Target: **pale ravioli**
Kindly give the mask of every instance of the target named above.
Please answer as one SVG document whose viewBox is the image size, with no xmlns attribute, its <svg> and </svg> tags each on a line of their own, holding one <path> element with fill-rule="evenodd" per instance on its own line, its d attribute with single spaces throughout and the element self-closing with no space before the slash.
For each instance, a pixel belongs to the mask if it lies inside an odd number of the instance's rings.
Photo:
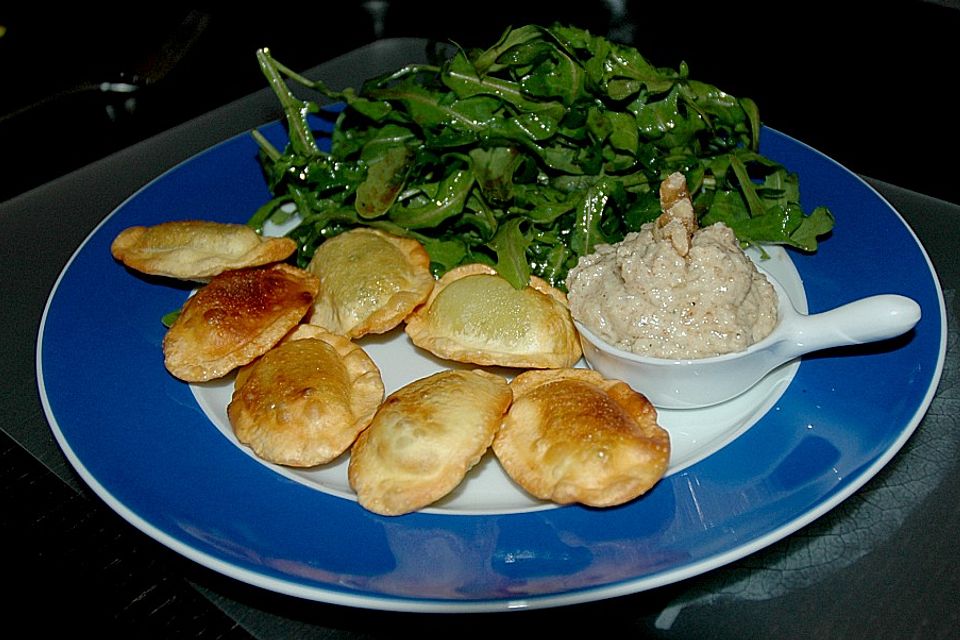
<svg viewBox="0 0 960 640">
<path fill-rule="evenodd" d="M 541 279 L 532 275 L 530 284 L 522 289 L 516 289 L 492 268 L 481 264 L 472 264 L 456 268 L 446 273 L 438 282 L 427 301 L 407 318 L 405 330 L 414 344 L 444 359 L 476 364 L 528 368 L 557 368 L 573 366 L 582 354 L 578 335 L 567 307 L 565 294 Z"/>
<path fill-rule="evenodd" d="M 332 461 L 350 448 L 361 431 L 367 427 L 384 397 L 384 386 L 379 369 L 363 349 L 345 337 L 314 328 L 298 327 L 267 353 L 238 372 L 232 399 L 227 408 L 228 417 L 238 441 L 249 447 L 259 458 L 277 464 L 296 467 L 311 467 Z"/>
<path fill-rule="evenodd" d="M 310 324 L 318 325 L 332 332 L 355 338 L 371 333 L 384 333 L 399 325 L 432 291 L 435 281 L 430 269 L 430 258 L 421 244 L 413 239 L 396 236 L 376 229 L 361 227 L 333 236 L 319 246 L 307 268 L 320 278 L 321 286 L 308 320 Z"/>
<path fill-rule="evenodd" d="M 140 272 L 183 280 L 204 282 L 225 271 L 260 266 L 286 260 L 296 249 L 296 241 L 283 237 L 263 237 L 247 225 L 197 220 L 163 222 L 153 226 L 137 226 L 126 228 L 117 235 L 111 246 L 112 255 L 127 266 Z"/>
<path fill-rule="evenodd" d="M 282 263 L 269 266 L 227 271 L 216 276 L 187 300 L 163 341 L 164 363 L 169 372 L 179 379 L 190 382 L 202 382 L 222 377 L 266 352 L 303 319 L 317 292 L 320 281 L 307 271 Z"/>
<path fill-rule="evenodd" d="M 669 463 L 670 441 L 668 432 L 658 425 L 656 408 L 645 397 L 621 381 L 607 379 L 593 370 L 576 368 L 545 371 L 532 370 L 520 374 L 511 383 L 513 402 L 493 443 L 492 447 L 505 472 L 524 489 L 537 498 L 562 504 L 579 503 L 596 507 L 609 507 L 627 502 L 645 493 L 663 477 Z"/>
<path fill-rule="evenodd" d="M 462 482 L 466 474 L 481 458 L 488 449 L 511 401 L 512 393 L 505 377 L 479 370 L 447 370 L 410 383 L 388 397 L 367 429 L 361 433 L 352 449 L 347 476 L 361 506 L 382 515 L 399 515 L 423 508 L 446 496 Z"/>
</svg>

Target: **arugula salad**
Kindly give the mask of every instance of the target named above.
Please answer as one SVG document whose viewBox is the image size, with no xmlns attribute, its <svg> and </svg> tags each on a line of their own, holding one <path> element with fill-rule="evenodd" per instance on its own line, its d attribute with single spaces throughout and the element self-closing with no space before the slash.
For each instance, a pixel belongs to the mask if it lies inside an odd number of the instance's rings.
<svg viewBox="0 0 960 640">
<path fill-rule="evenodd" d="M 818 240 L 831 231 L 835 219 L 828 208 L 820 206 L 807 213 L 800 207 L 798 176 L 758 152 L 761 123 L 757 104 L 690 77 L 686 64 L 676 69 L 654 67 L 638 50 L 574 27 L 530 25 L 509 29 L 487 50 L 448 49 L 429 64 L 412 64 L 339 92 L 290 70 L 263 48 L 256 53 L 260 67 L 283 107 L 290 142 L 280 150 L 255 130 L 261 166 L 273 197 L 252 216 L 247 224 L 260 231 L 267 220 L 282 224 L 295 214 L 300 223 L 287 234 L 298 242 L 297 263 L 305 268 L 318 245 L 339 232 L 365 225 L 421 241 L 430 256 L 435 276 L 461 264 L 479 262 L 490 265 L 517 287 L 526 286 L 532 273 L 564 291 L 567 271 L 598 244 L 615 242 L 660 215 L 660 181 L 677 170 L 685 174 L 701 227 L 721 221 L 729 225 L 743 245 L 781 244 L 809 253 L 817 250 Z M 339 106 L 326 114 L 334 120 L 332 133 L 317 134 L 314 119 L 324 114 L 319 99 Z M 316 93 L 316 100 L 300 100 L 291 89 L 294 83 Z M 321 149 L 320 136 L 329 136 L 329 150 Z"/>
</svg>

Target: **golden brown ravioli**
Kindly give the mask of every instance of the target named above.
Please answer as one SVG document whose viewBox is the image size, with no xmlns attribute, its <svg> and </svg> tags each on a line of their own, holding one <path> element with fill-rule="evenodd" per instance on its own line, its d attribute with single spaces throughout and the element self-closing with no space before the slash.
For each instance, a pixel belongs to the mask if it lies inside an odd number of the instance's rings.
<svg viewBox="0 0 960 640">
<path fill-rule="evenodd" d="M 488 449 L 513 396 L 505 378 L 484 371 L 447 370 L 410 383 L 387 398 L 366 430 L 361 433 L 351 451 L 348 473 L 349 481 L 364 508 L 383 515 L 400 515 L 428 506 L 453 491 Z"/>
<path fill-rule="evenodd" d="M 370 422 L 383 399 L 384 388 L 379 368 L 362 349 L 345 337 L 319 330 L 310 332 L 295 332 L 238 373 L 232 399 L 227 408 L 229 420 L 239 441 L 249 446 L 258 457 L 277 464 L 300 467 L 310 467 L 330 462 L 351 447 L 357 436 Z"/>
<path fill-rule="evenodd" d="M 622 381 L 605 379 L 601 374 L 589 369 L 562 369 L 545 371 L 533 370 L 519 374 L 511 383 L 514 400 L 491 447 L 507 474 L 524 489 L 537 498 L 563 504 L 575 502 L 597 507 L 605 507 L 624 503 L 646 492 L 661 479 L 668 466 L 670 454 L 669 433 L 657 424 L 657 412 L 649 401 Z"/>
<path fill-rule="evenodd" d="M 422 245 L 414 239 L 396 236 L 376 229 L 361 227 L 342 233 L 327 240 L 319 246 L 307 268 L 320 278 L 321 286 L 308 321 L 332 332 L 354 338 L 370 333 L 384 333 L 399 325 L 411 311 L 425 300 L 433 288 L 435 280 L 430 270 L 430 259 Z"/>
<path fill-rule="evenodd" d="M 318 279 L 308 272 L 279 262 L 270 266 L 227 271 L 216 276 L 186 301 L 177 319 L 164 337 L 163 348 L 165 365 L 171 374 L 184 381 L 197 382 L 216 379 L 251 361 L 271 348 L 305 316 L 319 287 Z"/>
<path fill-rule="evenodd" d="M 580 342 L 562 292 L 536 276 L 531 277 L 530 285 L 518 290 L 492 268 L 481 264 L 472 264 L 456 268 L 446 273 L 438 282 L 427 301 L 407 318 L 405 330 L 414 344 L 442 358 L 481 365 L 532 368 L 556 368 L 573 366 L 582 356 Z"/>
<path fill-rule="evenodd" d="M 153 226 L 136 226 L 127 228 L 120 232 L 111 245 L 112 255 L 128 267 L 144 273 L 194 281 L 206 281 L 223 271 L 259 266 L 285 260 L 297 249 L 293 239 L 263 237 L 246 225 L 197 220 L 163 222 Z"/>
</svg>

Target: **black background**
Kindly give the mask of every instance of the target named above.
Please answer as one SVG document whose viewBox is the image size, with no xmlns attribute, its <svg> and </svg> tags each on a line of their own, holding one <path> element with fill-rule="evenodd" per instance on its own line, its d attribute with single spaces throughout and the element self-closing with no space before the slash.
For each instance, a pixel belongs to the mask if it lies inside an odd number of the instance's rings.
<svg viewBox="0 0 960 640">
<path fill-rule="evenodd" d="M 629 19 L 614 19 L 605 2 L 579 3 L 576 11 L 561 12 L 545 3 L 525 3 L 523 11 L 492 0 L 481 5 L 401 2 L 343 3 L 335 15 L 320 7 L 275 6 L 272 13 L 202 7 L 189 10 L 151 5 L 144 9 L 0 7 L 0 151 L 0 201 L 266 85 L 253 56 L 257 47 L 268 46 L 291 67 L 304 69 L 380 37 L 429 36 L 482 46 L 494 41 L 505 25 L 562 19 L 633 43 L 657 65 L 688 61 L 695 77 L 757 100 L 765 122 L 818 148 L 857 172 L 960 203 L 953 155 L 960 139 L 955 93 L 960 10 L 927 2 L 884 2 L 882 10 L 858 3 L 730 3 L 672 9 L 634 1 Z M 9 620 L 47 631 L 111 631 L 125 637 L 207 637 L 248 640 L 247 626 L 317 626 L 322 637 L 390 637 L 399 627 L 423 637 L 457 634 L 478 623 L 478 618 L 401 616 L 373 611 L 360 614 L 323 603 L 301 608 L 291 599 L 250 588 L 209 571 L 135 531 L 113 511 L 68 487 L 3 432 L 0 442 L 0 542 L 9 552 L 4 574 L 12 588 L 5 611 Z M 924 528 L 957 531 L 955 473 L 900 532 L 858 565 L 824 578 L 824 589 L 793 590 L 787 606 L 775 600 L 755 602 L 738 615 L 742 602 L 713 603 L 699 616 L 682 617 L 668 635 L 648 627 L 660 610 L 691 586 L 690 582 L 616 601 L 571 608 L 564 620 L 584 619 L 636 637 L 784 637 L 798 619 L 825 637 L 852 637 L 846 631 L 888 624 L 884 637 L 919 637 L 957 622 L 956 546 L 950 535 L 924 538 Z M 50 270 L 31 272 L 14 256 L 20 278 L 8 288 L 35 290 L 33 294 L 6 297 L 14 334 L 33 334 Z M 30 387 L 33 341 L 5 342 L 10 394 Z M 205 587 L 251 608 L 251 618 L 242 625 L 201 594 Z M 542 633 L 557 614 L 550 610 L 510 621 L 519 634 Z M 943 218 L 932 207 L 924 238 L 944 254 L 952 239 L 929 234 Z M 116 95 L 98 90 L 99 83 L 128 80 L 140 87 L 134 94 Z M 53 252 L 65 260 L 84 232 L 78 230 Z M 915 592 L 885 588 L 891 574 L 900 576 L 897 586 L 917 584 Z M 9 421 L 43 421 L 37 414 L 7 414 Z M 854 508 L 873 499 L 869 489 L 850 502 Z M 380 31 L 371 8 L 385 9 Z M 136 70 L 156 76 L 151 83 L 131 75 Z M 861 612 L 850 605 L 863 596 L 869 600 Z M 927 452 L 932 464 L 950 451 Z M 877 608 L 894 609 L 895 615 L 878 618 Z M 919 583 L 943 585 L 932 594 Z M 826 602 L 823 593 L 848 594 Z M 948 392 L 940 411 L 952 409 Z M 635 603 L 635 618 L 623 613 Z"/>
<path fill-rule="evenodd" d="M 489 46 L 511 24 L 564 22 L 637 47 L 654 65 L 675 67 L 686 60 L 694 78 L 757 101 L 764 123 L 807 143 L 858 173 L 953 202 L 960 202 L 955 156 L 960 139 L 960 120 L 956 100 L 960 4 L 910 1 L 878 3 L 812 1 L 800 3 L 744 2 L 704 4 L 597 0 L 572 4 L 491 0 L 480 3 L 399 0 L 345 1 L 334 4 L 257 6 L 244 10 L 201 5 L 188 8 L 149 3 L 141 8 L 71 5 L 61 8 L 8 6 L 0 10 L 0 147 L 3 153 L 0 200 L 6 199 L 135 142 L 265 86 L 253 53 L 261 46 L 271 47 L 275 57 L 294 69 L 306 69 L 380 37 L 432 37 L 469 46 Z M 101 90 L 101 84 L 122 82 L 137 88 L 129 93 Z"/>
</svg>

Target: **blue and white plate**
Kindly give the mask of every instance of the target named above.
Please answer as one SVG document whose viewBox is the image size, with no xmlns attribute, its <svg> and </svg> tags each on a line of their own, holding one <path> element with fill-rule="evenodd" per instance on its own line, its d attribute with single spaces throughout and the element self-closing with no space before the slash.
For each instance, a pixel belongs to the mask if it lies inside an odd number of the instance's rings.
<svg viewBox="0 0 960 640">
<path fill-rule="evenodd" d="M 481 462 L 453 496 L 420 512 L 396 517 L 378 516 L 359 507 L 346 482 L 346 457 L 316 470 L 290 470 L 262 462 L 235 440 L 224 415 L 232 380 L 190 386 L 170 376 L 163 366 L 161 317 L 181 306 L 190 288 L 129 271 L 111 258 L 110 243 L 123 228 L 187 218 L 243 222 L 269 197 L 249 134 L 238 136 L 201 153 L 154 180 L 110 214 L 76 251 L 52 290 L 38 336 L 37 365 L 41 399 L 55 437 L 80 475 L 114 510 L 146 534 L 200 564 L 247 583 L 302 598 L 357 607 L 403 611 L 470 612 L 560 606 L 638 592 L 696 576 L 772 544 L 814 520 L 855 492 L 894 456 L 919 424 L 936 391 L 945 358 L 945 306 L 936 274 L 921 244 L 897 212 L 862 180 L 821 153 L 768 127 L 762 131 L 762 152 L 799 174 L 805 206 L 825 204 L 836 214 L 835 230 L 814 255 L 774 250 L 775 268 L 799 307 L 818 312 L 873 294 L 898 293 L 917 300 L 924 315 L 913 332 L 888 342 L 820 353 L 781 368 L 744 396 L 709 410 L 660 412 L 674 445 L 669 473 L 650 493 L 626 505 L 605 510 L 539 503 L 510 482 L 491 455 Z M 399 330 L 360 341 L 381 368 L 387 392 L 449 365 L 420 353 Z M 270 136 L 283 136 L 279 122 L 262 129 Z"/>
</svg>

